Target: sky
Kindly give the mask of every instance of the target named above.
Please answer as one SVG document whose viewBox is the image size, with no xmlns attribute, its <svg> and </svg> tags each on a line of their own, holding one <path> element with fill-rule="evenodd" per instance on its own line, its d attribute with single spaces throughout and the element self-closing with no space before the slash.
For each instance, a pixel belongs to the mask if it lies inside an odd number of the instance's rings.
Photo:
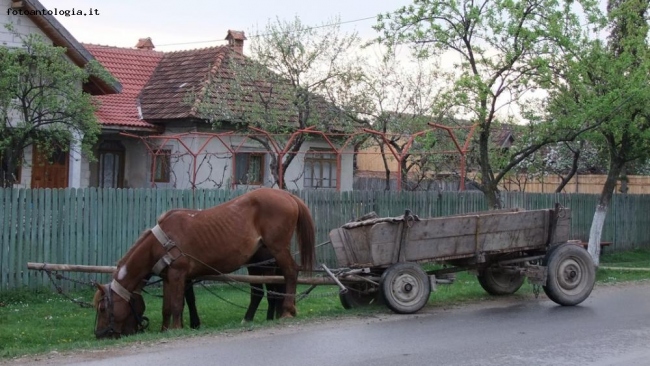
<svg viewBox="0 0 650 366">
<path fill-rule="evenodd" d="M 99 15 L 85 16 L 70 16 L 54 15 L 79 42 L 125 47 L 134 47 L 139 38 L 151 37 L 157 51 L 168 51 L 199 48 L 225 44 L 224 39 L 228 30 L 244 30 L 247 36 L 254 35 L 269 22 L 278 19 L 293 20 L 297 15 L 304 25 L 317 26 L 330 23 L 338 16 L 342 23 L 341 30 L 345 32 L 357 31 L 362 38 L 371 39 L 377 34 L 372 28 L 376 21 L 376 14 L 390 12 L 411 3 L 411 0 L 329 0 L 325 1 L 303 0 L 248 0 L 244 1 L 200 0 L 185 1 L 181 0 L 129 0 L 40 0 L 43 5 L 50 10 L 63 10 L 80 9 L 87 13 L 92 7 Z"/>
</svg>

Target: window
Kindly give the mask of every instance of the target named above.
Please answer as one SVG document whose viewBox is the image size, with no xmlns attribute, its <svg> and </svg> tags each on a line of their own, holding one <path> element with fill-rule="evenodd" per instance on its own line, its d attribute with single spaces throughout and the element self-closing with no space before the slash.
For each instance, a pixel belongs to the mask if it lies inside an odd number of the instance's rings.
<svg viewBox="0 0 650 366">
<path fill-rule="evenodd" d="M 337 159 L 336 154 L 331 151 L 333 150 L 324 150 L 312 149 L 305 155 L 304 176 L 304 189 L 331 188 L 337 188 Z"/>
<path fill-rule="evenodd" d="M 264 180 L 264 154 L 258 153 L 237 153 L 235 156 L 235 180 L 236 184 L 258 185 L 262 185 Z"/>
<path fill-rule="evenodd" d="M 154 152 L 154 156 L 152 157 L 152 161 L 153 181 L 160 183 L 170 183 L 171 150 L 167 149 L 159 149 Z"/>
<path fill-rule="evenodd" d="M 15 163 L 16 165 L 13 170 L 13 172 L 9 172 L 8 166 L 8 162 L 4 158 L 0 152 L 0 161 L 2 165 L 0 171 L 0 188 L 5 181 L 10 181 L 15 184 L 21 184 L 21 177 L 23 158 L 22 150 L 19 154 L 19 157 Z"/>
<path fill-rule="evenodd" d="M 123 188 L 124 161 L 125 147 L 118 141 L 107 140 L 100 144 L 98 153 L 99 157 L 98 182 L 98 186 L 104 188 Z"/>
</svg>

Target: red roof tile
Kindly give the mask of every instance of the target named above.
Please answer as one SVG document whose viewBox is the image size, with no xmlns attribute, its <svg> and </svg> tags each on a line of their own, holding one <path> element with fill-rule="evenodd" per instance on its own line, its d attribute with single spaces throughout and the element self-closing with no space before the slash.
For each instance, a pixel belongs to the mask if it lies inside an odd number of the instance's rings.
<svg viewBox="0 0 650 366">
<path fill-rule="evenodd" d="M 193 106 L 187 103 L 186 98 L 191 91 L 199 91 L 211 75 L 220 68 L 221 62 L 231 49 L 226 46 L 221 46 L 192 50 L 165 53 L 157 68 L 147 84 L 142 90 L 141 96 L 141 105 L 144 118 L 148 120 L 175 119 L 196 117 L 192 109 Z"/>
<path fill-rule="evenodd" d="M 121 126 L 154 129 L 154 125 L 140 119 L 137 104 L 138 95 L 149 79 L 163 56 L 162 52 L 144 49 L 136 49 L 84 44 L 85 48 L 114 76 L 119 80 L 123 87 L 122 94 L 105 95 L 93 97 L 101 103 L 97 115 L 100 123 L 107 126 Z"/>
</svg>

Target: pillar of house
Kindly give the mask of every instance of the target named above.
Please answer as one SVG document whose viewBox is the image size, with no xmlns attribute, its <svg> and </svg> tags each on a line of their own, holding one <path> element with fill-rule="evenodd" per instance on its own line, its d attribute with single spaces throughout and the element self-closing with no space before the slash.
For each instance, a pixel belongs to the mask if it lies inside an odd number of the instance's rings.
<svg viewBox="0 0 650 366">
<path fill-rule="evenodd" d="M 82 163 L 81 150 L 81 142 L 84 135 L 79 131 L 72 131 L 72 140 L 70 144 L 69 161 L 69 172 L 68 187 L 73 188 L 81 188 L 81 177 L 82 171 L 81 167 Z"/>
</svg>

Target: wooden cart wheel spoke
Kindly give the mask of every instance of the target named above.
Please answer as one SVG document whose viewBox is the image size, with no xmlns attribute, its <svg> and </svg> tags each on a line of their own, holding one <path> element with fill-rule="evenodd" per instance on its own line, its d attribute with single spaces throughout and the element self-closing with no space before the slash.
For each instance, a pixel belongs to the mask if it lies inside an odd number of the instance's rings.
<svg viewBox="0 0 650 366">
<path fill-rule="evenodd" d="M 548 268 L 548 272 L 547 283 L 543 288 L 547 296 L 553 301 L 561 305 L 568 306 L 577 305 L 586 299 L 592 291 L 595 281 L 595 267 L 591 258 L 587 251 L 577 245 L 571 244 L 563 244 L 549 252 L 545 261 Z"/>
<path fill-rule="evenodd" d="M 414 313 L 421 309 L 428 301 L 431 289 L 428 276 L 417 264 L 406 262 L 394 264 L 383 273 L 381 281 L 381 288 L 382 296 L 387 306 L 396 313 Z"/>
</svg>

